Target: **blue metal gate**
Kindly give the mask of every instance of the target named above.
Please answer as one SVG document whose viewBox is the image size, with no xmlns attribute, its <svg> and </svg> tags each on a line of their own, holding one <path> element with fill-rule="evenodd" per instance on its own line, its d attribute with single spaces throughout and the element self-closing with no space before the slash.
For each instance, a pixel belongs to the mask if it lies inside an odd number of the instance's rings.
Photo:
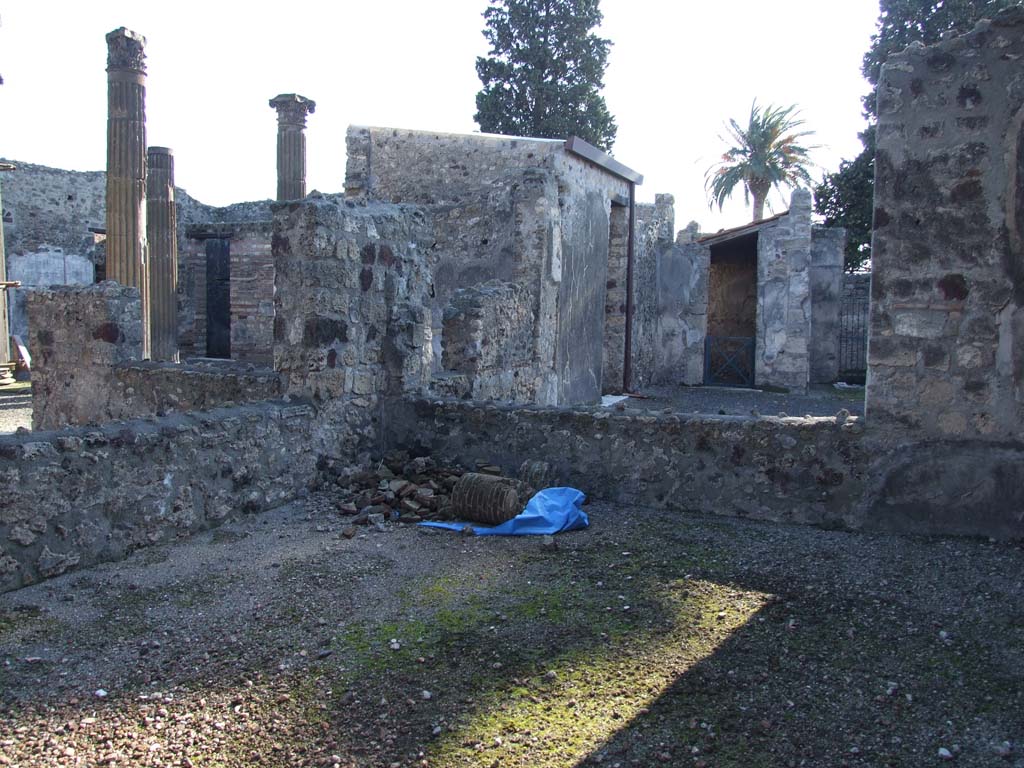
<svg viewBox="0 0 1024 768">
<path fill-rule="evenodd" d="M 704 381 L 706 385 L 723 385 L 745 387 L 754 387 L 755 355 L 755 339 L 751 337 L 724 337 L 706 336 L 705 341 L 704 372 Z"/>
</svg>

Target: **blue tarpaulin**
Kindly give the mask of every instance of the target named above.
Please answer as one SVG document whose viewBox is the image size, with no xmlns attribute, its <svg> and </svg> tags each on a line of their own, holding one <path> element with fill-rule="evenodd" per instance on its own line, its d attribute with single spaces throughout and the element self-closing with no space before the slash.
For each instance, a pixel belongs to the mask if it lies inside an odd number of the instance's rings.
<svg viewBox="0 0 1024 768">
<path fill-rule="evenodd" d="M 438 528 L 457 531 L 468 529 L 477 535 L 506 535 L 504 536 L 553 534 L 589 527 L 589 518 L 581 508 L 586 494 L 576 489 L 567 487 L 546 488 L 533 496 L 520 514 L 500 525 L 488 528 L 474 527 L 468 523 L 426 522 L 419 523 L 420 526 Z"/>
</svg>

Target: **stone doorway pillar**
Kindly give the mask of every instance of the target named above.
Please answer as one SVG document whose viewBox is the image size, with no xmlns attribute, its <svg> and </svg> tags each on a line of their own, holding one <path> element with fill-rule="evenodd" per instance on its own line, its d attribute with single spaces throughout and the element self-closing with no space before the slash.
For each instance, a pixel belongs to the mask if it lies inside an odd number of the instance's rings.
<svg viewBox="0 0 1024 768">
<path fill-rule="evenodd" d="M 306 164 L 305 137 L 306 117 L 315 111 L 315 101 L 296 94 L 281 94 L 270 100 L 269 105 L 278 111 L 277 164 L 277 201 L 301 199 L 305 196 L 305 172 Z"/>
</svg>

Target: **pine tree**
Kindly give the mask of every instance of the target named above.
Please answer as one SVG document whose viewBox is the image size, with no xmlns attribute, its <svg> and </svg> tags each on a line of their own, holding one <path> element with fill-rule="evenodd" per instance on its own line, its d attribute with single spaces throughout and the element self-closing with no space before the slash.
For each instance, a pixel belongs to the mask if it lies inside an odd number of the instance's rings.
<svg viewBox="0 0 1024 768">
<path fill-rule="evenodd" d="M 492 5 L 483 12 L 486 24 L 483 33 L 490 46 L 489 56 L 477 58 L 476 69 L 483 86 L 476 96 L 477 113 L 474 118 L 483 132 L 544 138 L 564 138 L 575 135 L 606 151 L 611 149 L 618 129 L 600 92 L 611 42 L 598 36 L 592 31 L 602 20 L 598 0 L 490 0 Z"/>
</svg>

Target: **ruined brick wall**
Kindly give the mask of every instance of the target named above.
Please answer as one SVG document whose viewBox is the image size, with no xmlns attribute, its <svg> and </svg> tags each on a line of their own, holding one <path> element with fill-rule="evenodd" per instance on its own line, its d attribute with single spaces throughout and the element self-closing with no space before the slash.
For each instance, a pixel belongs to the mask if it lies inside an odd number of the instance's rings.
<svg viewBox="0 0 1024 768">
<path fill-rule="evenodd" d="M 810 278 L 812 196 L 808 190 L 797 189 L 792 192 L 789 214 L 758 230 L 758 302 L 755 365 L 756 385 L 777 387 L 796 392 L 805 392 L 809 382 L 809 348 L 811 317 Z"/>
<path fill-rule="evenodd" d="M 809 269 L 811 310 L 811 337 L 809 343 L 810 380 L 812 384 L 834 382 L 839 376 L 839 351 L 840 321 L 846 229 L 814 226 L 812 232 L 810 265 Z"/>
<path fill-rule="evenodd" d="M 33 429 L 51 429 L 66 425 L 102 421 L 115 388 L 114 366 L 119 363 L 140 360 L 142 353 L 141 303 L 138 290 L 106 281 L 92 286 L 58 288 L 32 291 L 27 298 L 27 310 L 31 332 L 29 344 L 33 357 Z"/>
<path fill-rule="evenodd" d="M 379 400 L 384 392 L 424 391 L 433 366 L 429 306 L 432 230 L 420 208 L 373 203 L 359 205 L 310 197 L 277 208 L 274 222 L 275 293 L 274 368 L 282 374 L 286 393 L 312 397 L 321 406 L 324 431 L 343 453 L 366 456 L 378 449 Z"/>
<path fill-rule="evenodd" d="M 1024 418 L 1024 127 L 1024 76 L 1019 65 L 1024 55 L 1024 9 L 1014 8 L 978 25 L 971 33 L 926 48 L 916 44 L 890 59 L 882 71 L 878 89 L 878 143 L 876 166 L 871 326 L 868 381 L 868 419 L 874 427 L 905 430 L 915 439 L 942 437 L 983 441 L 1020 440 Z"/>
<path fill-rule="evenodd" d="M 534 318 L 532 297 L 525 289 L 513 284 L 494 280 L 457 291 L 445 310 L 443 332 L 443 368 L 464 378 L 464 393 L 475 399 L 529 402 L 536 398 L 536 380 L 534 358 Z"/>
<path fill-rule="evenodd" d="M 94 563 L 121 559 L 133 550 L 207 529 L 240 515 L 260 512 L 304 495 L 316 483 L 317 448 L 312 438 L 316 417 L 312 407 L 297 402 L 290 404 L 259 404 L 189 415 L 175 415 L 148 421 L 107 424 L 95 430 L 86 428 L 0 437 L 0 482 L 5 490 L 0 499 L 0 593 Z"/>
<path fill-rule="evenodd" d="M 274 266 L 271 241 L 274 224 L 268 219 L 249 221 L 206 222 L 188 228 L 179 255 L 179 345 L 183 357 L 202 357 L 207 355 L 207 315 L 208 311 L 206 239 L 215 234 L 229 241 L 230 265 L 229 309 L 230 315 L 230 356 L 232 360 L 268 365 L 272 363 Z"/>
</svg>

